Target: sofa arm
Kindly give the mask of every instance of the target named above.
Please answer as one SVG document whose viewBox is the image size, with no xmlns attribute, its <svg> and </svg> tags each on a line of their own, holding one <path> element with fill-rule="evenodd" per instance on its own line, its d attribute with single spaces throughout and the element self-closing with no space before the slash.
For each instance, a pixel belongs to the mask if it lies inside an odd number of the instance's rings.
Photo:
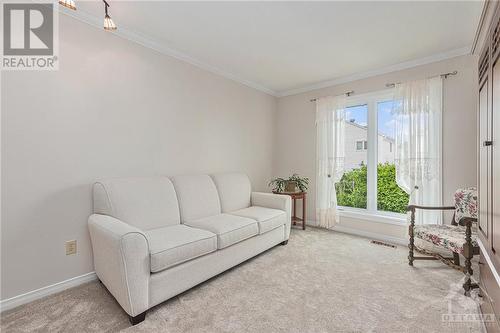
<svg viewBox="0 0 500 333">
<path fill-rule="evenodd" d="M 270 193 L 258 192 L 252 192 L 251 197 L 251 201 L 252 205 L 257 206 L 282 210 L 286 212 L 287 222 L 285 226 L 285 230 L 284 241 L 289 239 L 291 224 L 291 197 L 287 195 L 282 195 Z"/>
<path fill-rule="evenodd" d="M 146 236 L 138 229 L 110 216 L 97 214 L 93 214 L 89 218 L 88 222 L 94 258 L 94 265 L 96 274 L 126 312 L 131 316 L 136 316 L 147 310 L 149 306 L 149 287 L 150 267 L 149 246 Z"/>
</svg>

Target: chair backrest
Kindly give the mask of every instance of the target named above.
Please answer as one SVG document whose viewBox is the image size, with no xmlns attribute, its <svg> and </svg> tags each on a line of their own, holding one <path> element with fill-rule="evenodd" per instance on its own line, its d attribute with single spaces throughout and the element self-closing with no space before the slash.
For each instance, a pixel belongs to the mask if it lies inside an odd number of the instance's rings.
<svg viewBox="0 0 500 333">
<path fill-rule="evenodd" d="M 455 209 L 455 213 L 454 217 L 457 224 L 461 218 L 465 217 L 478 218 L 478 207 L 477 202 L 478 196 L 477 191 L 475 187 L 469 187 L 471 188 L 459 189 L 454 193 Z"/>
<path fill-rule="evenodd" d="M 127 178 L 104 180 L 95 183 L 93 187 L 94 213 L 108 215 L 121 220 L 142 230 L 147 230 L 172 225 L 180 224 L 180 220 L 179 207 L 176 194 L 172 183 L 167 177 L 152 177 L 150 178 Z"/>
<path fill-rule="evenodd" d="M 171 178 L 175 188 L 179 203 L 181 221 L 189 221 L 205 217 L 216 215 L 221 213 L 221 207 L 219 197 L 216 186 L 210 176 L 206 175 L 185 175 L 181 176 L 176 176 Z"/>
<path fill-rule="evenodd" d="M 251 195 L 251 184 L 247 175 L 242 173 L 223 173 L 211 175 L 211 176 L 217 188 L 220 199 L 222 212 L 226 213 L 250 207 Z"/>
</svg>

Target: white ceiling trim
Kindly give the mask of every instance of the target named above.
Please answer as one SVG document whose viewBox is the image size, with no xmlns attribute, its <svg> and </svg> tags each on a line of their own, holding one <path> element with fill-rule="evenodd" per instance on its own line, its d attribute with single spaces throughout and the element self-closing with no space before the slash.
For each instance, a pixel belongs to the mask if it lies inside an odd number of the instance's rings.
<svg viewBox="0 0 500 333">
<path fill-rule="evenodd" d="M 112 33 L 118 36 L 146 47 L 154 50 L 158 52 L 175 58 L 217 75 L 221 76 L 249 87 L 273 96 L 277 97 L 277 92 L 254 82 L 243 79 L 233 74 L 202 62 L 186 54 L 169 47 L 161 45 L 157 42 L 145 36 L 126 28 L 122 25 L 120 25 L 117 30 L 105 32 L 108 33 Z M 102 30 L 102 19 L 96 17 L 82 10 L 72 10 L 58 5 L 59 9 L 59 12 L 74 18 Z"/>
<path fill-rule="evenodd" d="M 380 75 L 411 68 L 418 66 L 440 61 L 472 53 L 471 52 L 471 46 L 460 48 L 422 58 L 388 66 L 383 68 L 359 73 L 331 80 L 321 82 L 306 86 L 279 92 L 277 97 L 283 97 L 307 92 L 318 89 L 325 88 L 354 81 Z"/>
<path fill-rule="evenodd" d="M 354 81 L 388 73 L 444 60 L 471 53 L 471 46 L 457 49 L 389 66 L 379 69 L 358 73 L 297 88 L 278 92 L 254 82 L 241 78 L 236 75 L 205 63 L 173 48 L 165 46 L 154 40 L 120 25 L 118 29 L 112 32 L 108 32 L 143 46 L 154 50 L 162 54 L 173 57 L 197 67 L 265 93 L 277 97 L 283 97 L 298 94 Z M 82 10 L 71 10 L 59 5 L 59 12 L 74 18 L 97 28 L 102 29 L 102 19 L 96 17 Z"/>
</svg>

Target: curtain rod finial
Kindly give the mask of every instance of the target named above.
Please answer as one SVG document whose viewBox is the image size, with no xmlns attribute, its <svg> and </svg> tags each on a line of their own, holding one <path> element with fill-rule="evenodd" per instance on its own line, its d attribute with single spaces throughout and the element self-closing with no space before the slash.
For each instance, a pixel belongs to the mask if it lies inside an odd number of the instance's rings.
<svg viewBox="0 0 500 333">
<path fill-rule="evenodd" d="M 458 73 L 458 72 L 456 69 L 455 71 L 446 73 L 441 75 L 441 77 L 445 79 L 449 77 L 447 76 L 453 75 L 457 75 Z"/>
</svg>

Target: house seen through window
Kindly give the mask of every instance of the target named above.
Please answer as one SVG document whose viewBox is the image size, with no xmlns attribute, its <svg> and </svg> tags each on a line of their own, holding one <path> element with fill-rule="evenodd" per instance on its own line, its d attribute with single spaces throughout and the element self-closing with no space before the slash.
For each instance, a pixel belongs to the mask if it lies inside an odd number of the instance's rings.
<svg viewBox="0 0 500 333">
<path fill-rule="evenodd" d="M 356 141 L 356 150 L 367 150 L 367 142 L 366 140 L 362 140 L 360 141 Z"/>
</svg>

